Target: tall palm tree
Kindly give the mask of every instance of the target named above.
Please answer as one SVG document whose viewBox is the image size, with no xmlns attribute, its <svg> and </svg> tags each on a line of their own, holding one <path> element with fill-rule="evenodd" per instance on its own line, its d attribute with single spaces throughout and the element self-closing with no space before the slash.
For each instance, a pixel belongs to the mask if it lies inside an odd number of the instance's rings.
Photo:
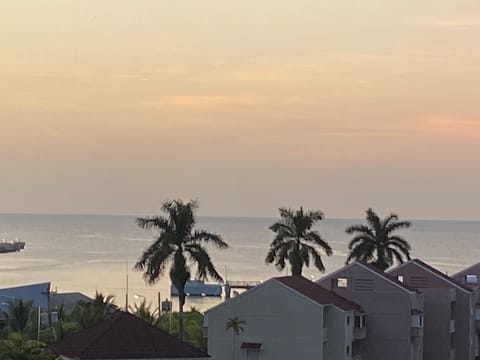
<svg viewBox="0 0 480 360">
<path fill-rule="evenodd" d="M 236 350 L 235 352 L 236 340 L 236 336 L 237 336 L 244 331 L 244 325 L 246 325 L 245 321 L 241 320 L 237 317 L 232 317 L 234 318 L 230 318 L 227 320 L 226 329 L 227 331 L 231 329 L 233 334 L 232 347 L 232 359 L 235 360 L 235 356 Z"/>
<path fill-rule="evenodd" d="M 332 255 L 332 249 L 328 243 L 323 239 L 317 231 L 311 229 L 315 222 L 320 221 L 323 217 L 322 211 L 304 211 L 301 206 L 299 210 L 295 210 L 283 208 L 279 209 L 281 219 L 269 227 L 276 235 L 270 246 L 266 259 L 267 264 L 275 262 L 276 266 L 280 271 L 284 269 L 288 260 L 293 276 L 301 275 L 303 266 L 309 267 L 310 261 L 310 257 L 313 258 L 315 267 L 320 271 L 324 271 L 325 269 L 321 256 L 317 249 L 321 248 L 328 256 Z"/>
<path fill-rule="evenodd" d="M 399 263 L 403 263 L 405 259 L 410 260 L 410 254 L 411 246 L 405 239 L 397 235 L 391 234 L 399 229 L 408 228 L 412 225 L 409 221 L 398 221 L 398 215 L 392 214 L 383 219 L 380 218 L 373 209 L 369 208 L 366 212 L 367 225 L 354 225 L 347 228 L 346 233 L 355 235 L 349 243 L 349 248 L 350 252 L 346 262 L 347 264 L 353 260 L 356 260 L 370 263 L 384 271 L 393 264 L 396 259 Z"/>
<path fill-rule="evenodd" d="M 193 230 L 196 223 L 196 212 L 198 205 L 196 201 L 192 201 L 185 203 L 181 200 L 166 201 L 161 208 L 165 215 L 161 216 L 142 218 L 137 218 L 137 224 L 144 229 L 156 229 L 159 233 L 154 241 L 145 251 L 135 266 L 136 270 L 145 272 L 143 276 L 148 283 L 153 284 L 164 274 L 168 265 L 170 265 L 169 273 L 172 284 L 178 289 L 179 297 L 179 338 L 183 340 L 184 331 L 183 326 L 183 309 L 185 302 L 185 285 L 191 275 L 189 263 L 197 265 L 197 278 L 206 279 L 210 276 L 217 281 L 224 281 L 213 265 L 206 248 L 202 246 L 202 242 L 212 244 L 219 248 L 227 248 L 228 246 L 219 235 L 213 234 L 204 230 Z"/>
</svg>

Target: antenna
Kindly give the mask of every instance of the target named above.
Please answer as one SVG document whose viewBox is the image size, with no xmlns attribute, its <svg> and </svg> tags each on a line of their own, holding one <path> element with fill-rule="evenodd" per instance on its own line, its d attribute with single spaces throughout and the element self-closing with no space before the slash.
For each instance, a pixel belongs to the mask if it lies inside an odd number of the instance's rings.
<svg viewBox="0 0 480 360">
<path fill-rule="evenodd" d="M 129 289 L 128 274 L 128 259 L 126 259 L 126 267 L 125 271 L 126 279 L 126 287 L 125 304 L 125 311 L 128 312 L 128 293 Z"/>
</svg>

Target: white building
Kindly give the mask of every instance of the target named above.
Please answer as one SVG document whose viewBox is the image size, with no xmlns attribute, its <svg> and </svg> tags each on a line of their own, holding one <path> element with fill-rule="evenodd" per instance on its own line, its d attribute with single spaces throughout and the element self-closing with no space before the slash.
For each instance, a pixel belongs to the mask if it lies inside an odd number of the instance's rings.
<svg viewBox="0 0 480 360">
<path fill-rule="evenodd" d="M 360 360 L 359 354 L 352 354 L 353 347 L 360 348 L 359 343 L 365 338 L 366 332 L 363 313 L 360 306 L 301 276 L 273 278 L 207 311 L 204 320 L 204 324 L 208 338 L 208 352 L 213 360 L 237 359 L 262 360 L 300 359 L 335 360 Z M 244 331 L 236 337 L 232 330 L 226 330 L 227 319 L 236 317 L 246 322 Z"/>
</svg>

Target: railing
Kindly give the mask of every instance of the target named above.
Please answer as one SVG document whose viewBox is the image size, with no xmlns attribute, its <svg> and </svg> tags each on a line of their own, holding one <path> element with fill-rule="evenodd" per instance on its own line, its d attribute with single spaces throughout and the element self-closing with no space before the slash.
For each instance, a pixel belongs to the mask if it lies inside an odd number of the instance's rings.
<svg viewBox="0 0 480 360">
<path fill-rule="evenodd" d="M 258 281 L 227 281 L 226 284 L 227 285 L 234 288 L 237 287 L 237 288 L 244 287 L 253 287 L 258 285 L 262 282 Z"/>
</svg>

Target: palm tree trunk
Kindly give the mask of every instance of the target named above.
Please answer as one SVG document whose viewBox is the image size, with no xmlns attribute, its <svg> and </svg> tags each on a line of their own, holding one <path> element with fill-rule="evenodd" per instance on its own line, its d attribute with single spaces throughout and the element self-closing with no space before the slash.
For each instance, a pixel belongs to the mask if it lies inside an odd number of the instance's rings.
<svg viewBox="0 0 480 360">
<path fill-rule="evenodd" d="M 235 350 L 236 340 L 236 334 L 234 329 L 233 334 L 233 339 L 232 354 L 232 359 L 235 360 L 235 352 L 236 348 Z"/>
<path fill-rule="evenodd" d="M 183 309 L 185 302 L 185 295 L 184 290 L 180 290 L 179 293 L 179 307 L 178 322 L 179 320 L 178 329 L 179 329 L 178 336 L 181 341 L 185 340 L 184 339 L 184 316 Z"/>
</svg>

